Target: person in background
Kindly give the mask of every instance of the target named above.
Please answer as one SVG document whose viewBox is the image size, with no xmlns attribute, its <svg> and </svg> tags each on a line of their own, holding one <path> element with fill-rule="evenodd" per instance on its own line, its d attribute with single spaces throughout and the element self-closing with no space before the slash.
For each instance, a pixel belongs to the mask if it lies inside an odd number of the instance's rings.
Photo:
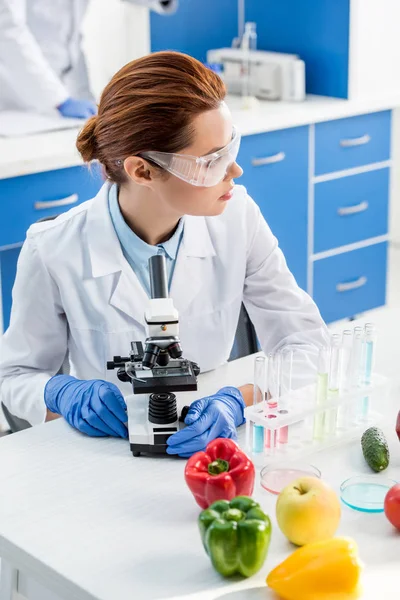
<svg viewBox="0 0 400 600">
<path fill-rule="evenodd" d="M 91 436 L 128 436 L 125 396 L 132 394 L 131 383 L 121 383 L 114 372 L 106 371 L 106 361 L 130 347 L 131 340 L 145 341 L 146 333 L 144 316 L 150 297 L 148 258 L 161 253 L 166 259 L 170 294 L 179 313 L 180 336 L 184 357 L 197 363 L 202 372 L 216 369 L 229 359 L 243 302 L 247 309 L 265 354 L 289 344 L 306 352 L 307 357 L 318 356 L 318 347 L 326 342 L 326 327 L 313 300 L 297 285 L 274 236 L 259 209 L 243 187 L 234 184 L 243 172 L 236 161 L 241 140 L 225 100 L 226 89 L 220 77 L 195 59 L 181 53 L 161 52 L 130 62 L 113 77 L 101 96 L 98 115 L 89 118 L 78 137 L 77 146 L 85 162 L 100 161 L 107 180 L 95 198 L 49 221 L 32 225 L 19 257 L 10 324 L 0 341 L 0 399 L 12 414 L 35 425 L 62 415 L 73 427 Z M 236 437 L 236 428 L 244 423 L 244 406 L 252 403 L 252 386 L 234 387 L 229 385 L 193 402 L 185 419 L 187 427 L 168 438 L 168 453 L 186 456 L 204 448 L 214 437 Z M 56 374 L 68 353 L 71 375 Z M 268 183 L 266 176 L 265 193 L 268 199 Z"/>
<path fill-rule="evenodd" d="M 0 0 L 0 110 L 34 110 L 38 112 L 47 112 L 56 108 L 63 117 L 87 118 L 96 113 L 96 107 L 90 89 L 85 59 L 82 48 L 81 26 L 90 0 Z M 134 4 L 146 6 L 159 13 L 168 14 L 176 10 L 178 0 L 126 0 Z"/>
</svg>

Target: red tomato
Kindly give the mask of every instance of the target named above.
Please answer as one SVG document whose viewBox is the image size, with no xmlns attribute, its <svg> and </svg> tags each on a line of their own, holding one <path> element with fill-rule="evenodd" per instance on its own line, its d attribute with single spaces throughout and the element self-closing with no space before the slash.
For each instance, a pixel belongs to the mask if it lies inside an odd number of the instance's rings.
<svg viewBox="0 0 400 600">
<path fill-rule="evenodd" d="M 400 484 L 395 484 L 388 492 L 385 498 L 384 504 L 384 508 L 385 512 L 387 518 L 393 526 L 400 530 Z"/>
</svg>

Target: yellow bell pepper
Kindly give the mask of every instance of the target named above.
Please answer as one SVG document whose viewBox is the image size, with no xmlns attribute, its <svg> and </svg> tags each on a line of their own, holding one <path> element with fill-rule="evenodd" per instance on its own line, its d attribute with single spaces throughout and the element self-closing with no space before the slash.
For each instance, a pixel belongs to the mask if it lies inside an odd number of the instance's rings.
<svg viewBox="0 0 400 600">
<path fill-rule="evenodd" d="M 362 565 L 358 557 L 358 551 L 356 543 L 352 540 L 345 538 L 335 538 L 325 541 L 308 544 L 298 549 L 284 561 L 269 573 L 266 584 L 271 588 L 284 600 L 353 600 L 360 597 L 361 592 L 360 579 Z"/>
</svg>

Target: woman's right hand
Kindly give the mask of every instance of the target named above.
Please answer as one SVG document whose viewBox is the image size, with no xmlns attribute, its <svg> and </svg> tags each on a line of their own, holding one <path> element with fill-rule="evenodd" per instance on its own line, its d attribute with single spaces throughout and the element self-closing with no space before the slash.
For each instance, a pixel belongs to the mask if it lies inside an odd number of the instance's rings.
<svg viewBox="0 0 400 600">
<path fill-rule="evenodd" d="M 56 375 L 49 380 L 44 391 L 44 400 L 49 411 L 62 415 L 71 426 L 90 436 L 110 436 L 128 438 L 128 432 L 126 424 L 128 420 L 126 403 L 117 386 L 109 382 L 101 380 L 80 380 L 68 375 Z"/>
</svg>

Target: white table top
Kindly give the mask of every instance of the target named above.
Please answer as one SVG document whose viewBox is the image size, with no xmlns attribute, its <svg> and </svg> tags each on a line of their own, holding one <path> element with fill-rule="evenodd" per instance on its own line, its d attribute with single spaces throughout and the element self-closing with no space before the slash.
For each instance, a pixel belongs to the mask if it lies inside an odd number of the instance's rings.
<svg viewBox="0 0 400 600">
<path fill-rule="evenodd" d="M 250 580 L 225 581 L 214 572 L 201 544 L 196 522 L 199 510 L 184 482 L 183 475 L 185 461 L 177 459 L 132 458 L 125 440 L 88 438 L 72 429 L 61 419 L 0 440 L 0 466 L 2 490 L 0 497 L 0 555 L 67 600 L 125 600 L 129 598 L 144 600 L 180 599 L 203 600 L 265 600 L 274 598 L 265 585 L 266 574 L 293 550 L 278 529 L 275 519 L 275 497 L 262 490 L 257 481 L 255 497 L 273 520 L 273 535 L 268 558 L 262 570 Z M 382 514 L 365 515 L 344 507 L 339 534 L 353 537 L 358 543 L 365 566 L 366 598 L 398 599 L 397 579 L 399 537 Z M 360 444 L 356 443 L 341 448 L 317 454 L 309 460 L 322 471 L 323 477 L 338 493 L 340 484 L 348 476 L 369 472 L 361 455 Z M 200 396 L 226 384 L 240 385 L 252 376 L 253 357 L 247 357 L 200 378 Z M 391 465 L 385 474 L 400 480 L 400 447 L 394 433 L 394 416 L 398 403 L 394 401 L 388 425 L 385 429 L 392 451 Z"/>
<path fill-rule="evenodd" d="M 260 101 L 258 107 L 252 110 L 241 110 L 241 99 L 237 97 L 228 97 L 228 104 L 232 111 L 234 121 L 242 135 L 248 135 L 299 126 L 393 108 L 400 105 L 400 97 L 396 96 L 371 98 L 364 100 L 347 100 L 309 95 L 305 102 L 297 103 Z M 0 179 L 73 166 L 81 164 L 81 159 L 75 147 L 75 142 L 79 129 L 70 130 L 13 138 L 0 138 Z"/>
</svg>

